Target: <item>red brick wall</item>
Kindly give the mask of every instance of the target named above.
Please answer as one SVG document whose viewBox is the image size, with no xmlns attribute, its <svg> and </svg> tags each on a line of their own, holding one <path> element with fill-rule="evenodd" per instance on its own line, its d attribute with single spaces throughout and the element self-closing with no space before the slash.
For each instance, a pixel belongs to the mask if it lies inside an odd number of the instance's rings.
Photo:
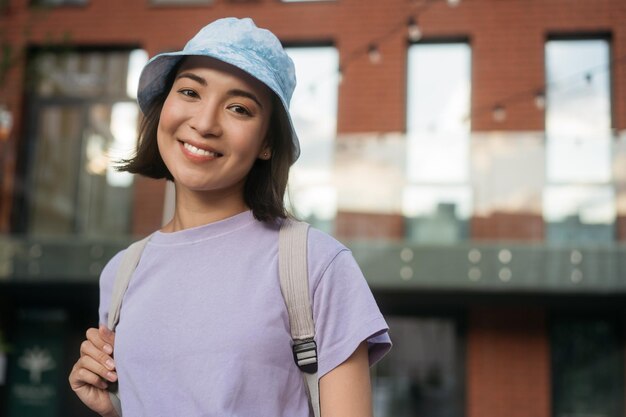
<svg viewBox="0 0 626 417">
<path fill-rule="evenodd" d="M 471 223 L 470 233 L 473 240 L 497 240 L 542 241 L 544 238 L 544 221 L 542 216 L 533 214 L 496 212 L 488 217 L 482 217 L 476 216 L 471 219 Z"/>
<path fill-rule="evenodd" d="M 338 212 L 336 219 L 336 229 L 334 234 L 341 240 L 348 240 L 352 239 L 365 240 L 377 239 L 388 240 L 400 240 L 404 238 L 405 233 L 404 220 L 401 216 L 395 215 L 366 213 L 348 212 Z"/>
<path fill-rule="evenodd" d="M 134 210 L 132 222 L 132 233 L 136 236 L 144 236 L 149 234 L 161 227 L 163 220 L 163 203 L 165 195 L 165 180 L 160 181 L 138 176 L 136 175 L 134 191 Z"/>
<path fill-rule="evenodd" d="M 30 0 L 12 0 L 6 10 L 0 13 L 0 26 L 13 45 L 40 44 L 51 38 L 60 40 L 67 31 L 74 43 L 85 45 L 138 45 L 153 53 L 179 47 L 205 23 L 221 16 L 251 16 L 261 25 L 271 28 L 285 42 L 333 40 L 339 49 L 342 64 L 347 64 L 340 89 L 338 113 L 338 129 L 340 133 L 375 131 L 403 131 L 405 127 L 406 55 L 406 35 L 402 27 L 407 17 L 425 2 L 414 0 L 344 0 L 297 4 L 284 4 L 277 0 L 260 0 L 249 2 L 233 2 L 216 0 L 210 5 L 180 7 L 150 6 L 149 0 L 121 0 L 91 1 L 84 7 L 61 7 L 34 14 L 26 7 Z M 459 36 L 469 37 L 472 47 L 472 126 L 475 131 L 506 130 L 542 130 L 543 115 L 528 98 L 507 104 L 507 119 L 500 123 L 493 121 L 489 109 L 496 103 L 521 92 L 531 92 L 544 83 L 544 41 L 549 33 L 613 32 L 613 58 L 626 57 L 626 2 L 619 0 L 574 1 L 560 0 L 497 1 L 493 0 L 462 0 L 458 7 L 450 7 L 441 0 L 435 2 L 418 16 L 425 38 Z M 10 75 L 10 81 L 0 88 L 0 100 L 9 104 L 16 117 L 16 128 L 9 147 L 13 148 L 21 138 L 22 66 L 16 65 Z M 626 62 L 622 61 L 613 65 L 614 125 L 617 129 L 626 129 Z M 370 63 L 364 53 L 355 57 L 354 51 L 363 51 L 370 41 L 390 34 L 380 47 L 383 58 L 377 66 Z M 6 209 L 10 202 L 13 164 L 6 160 L 3 166 L 6 180 L 2 200 Z M 1 209 L 0 231 L 7 230 L 8 211 Z M 148 193 L 147 198 L 155 199 L 150 207 L 157 205 L 158 193 Z M 30 33 L 25 35 L 24 27 L 31 27 Z"/>
<path fill-rule="evenodd" d="M 475 308 L 470 311 L 468 321 L 466 383 L 467 417 L 549 417 L 551 413 L 550 392 L 550 359 L 545 312 L 539 309 L 521 308 L 497 308 Z"/>
<path fill-rule="evenodd" d="M 620 241 L 626 241 L 626 213 L 623 214 L 625 215 L 618 216 L 617 219 L 616 225 L 617 229 L 617 236 Z"/>
</svg>

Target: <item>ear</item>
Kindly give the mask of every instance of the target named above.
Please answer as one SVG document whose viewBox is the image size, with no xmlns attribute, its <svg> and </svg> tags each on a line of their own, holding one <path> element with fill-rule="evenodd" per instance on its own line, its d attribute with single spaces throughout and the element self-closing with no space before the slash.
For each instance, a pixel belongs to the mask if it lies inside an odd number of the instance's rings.
<svg viewBox="0 0 626 417">
<path fill-rule="evenodd" d="M 259 154 L 258 158 L 262 160 L 267 160 L 271 159 L 272 154 L 271 150 L 268 146 L 264 146 Z"/>
</svg>

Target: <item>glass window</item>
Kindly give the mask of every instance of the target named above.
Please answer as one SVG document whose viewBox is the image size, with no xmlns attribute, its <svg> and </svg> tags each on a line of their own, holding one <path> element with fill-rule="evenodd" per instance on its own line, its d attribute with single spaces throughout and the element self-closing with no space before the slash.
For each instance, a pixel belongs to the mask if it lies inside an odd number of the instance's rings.
<svg viewBox="0 0 626 417">
<path fill-rule="evenodd" d="M 582 319 L 570 318 L 557 318 L 553 324 L 551 334 L 552 376 L 552 392 L 553 414 L 556 417 L 587 416 L 620 417 L 624 415 L 624 345 L 622 332 L 623 326 L 618 320 L 586 318 Z"/>
<path fill-rule="evenodd" d="M 467 225 L 470 214 L 469 163 L 470 126 L 471 50 L 467 43 L 419 43 L 409 47 L 408 57 L 407 132 L 407 178 L 410 184 L 404 192 L 403 210 L 407 221 L 407 237 L 417 242 L 454 242 L 467 237 Z"/>
<path fill-rule="evenodd" d="M 616 216 L 615 191 L 612 186 L 590 186 L 578 185 L 560 186 L 547 186 L 544 191 L 543 201 L 544 205 L 544 218 L 547 224 L 546 231 L 546 238 L 547 242 L 572 243 L 586 243 L 611 242 L 615 240 L 614 224 Z"/>
<path fill-rule="evenodd" d="M 295 64 L 298 81 L 291 103 L 290 110 L 301 145 L 301 156 L 290 172 L 289 195 L 290 201 L 297 215 L 307 221 L 328 232 L 332 232 L 333 222 L 337 209 L 337 196 L 332 181 L 333 156 L 335 143 L 337 120 L 338 77 L 339 57 L 337 48 L 330 46 L 319 47 L 289 47 L 285 49 Z"/>
<path fill-rule="evenodd" d="M 615 240 L 614 226 L 616 214 L 615 192 L 612 185 L 612 146 L 610 84 L 610 46 L 608 40 L 598 39 L 551 40 L 546 43 L 546 170 L 547 184 L 544 190 L 543 211 L 546 224 L 546 240 L 554 242 L 610 242 Z"/>
<path fill-rule="evenodd" d="M 611 180 L 611 122 L 609 44 L 607 40 L 554 40 L 546 42 L 546 124 L 547 146 L 547 173 L 549 182 L 606 182 Z"/>
<path fill-rule="evenodd" d="M 403 202 L 403 213 L 409 220 L 406 225 L 406 236 L 408 240 L 416 242 L 443 243 L 441 244 L 457 242 L 466 239 L 469 234 L 469 222 L 471 211 L 471 201 L 470 188 L 463 186 L 409 186 L 405 188 Z"/>
<path fill-rule="evenodd" d="M 33 94 L 29 107 L 33 122 L 28 133 L 29 144 L 28 153 L 23 156 L 27 167 L 25 192 L 20 201 L 23 206 L 19 216 L 17 230 L 34 235 L 62 236 L 66 235 L 111 236 L 128 234 L 130 229 L 133 178 L 130 174 L 114 171 L 113 162 L 129 156 L 135 148 L 139 110 L 134 100 L 138 71 L 148 59 L 144 51 L 136 51 L 49 53 L 35 54 L 31 67 L 39 69 L 34 79 Z"/>
<path fill-rule="evenodd" d="M 400 317 L 386 317 L 391 330 L 394 346 L 389 355 L 372 369 L 372 384 L 374 415 L 378 417 L 451 416 L 461 417 L 465 414 L 464 391 L 464 343 L 456 320 L 444 318 Z"/>
</svg>

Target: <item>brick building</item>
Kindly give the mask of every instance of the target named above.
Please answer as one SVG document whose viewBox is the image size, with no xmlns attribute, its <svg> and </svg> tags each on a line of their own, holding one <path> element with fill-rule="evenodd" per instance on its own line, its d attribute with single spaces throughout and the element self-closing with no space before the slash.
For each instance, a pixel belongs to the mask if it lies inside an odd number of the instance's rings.
<svg viewBox="0 0 626 417">
<path fill-rule="evenodd" d="M 139 113 L 134 103 L 133 79 L 149 55 L 178 48 L 205 23 L 222 16 L 249 16 L 278 35 L 295 60 L 300 82 L 293 105 L 304 154 L 294 168 L 289 198 L 299 216 L 336 236 L 352 249 L 390 323 L 396 348 L 373 372 L 376 416 L 625 416 L 626 202 L 626 3 L 622 0 L 575 1 L 571 0 L 324 0 L 108 0 L 7 0 L 0 2 L 0 120 L 13 120 L 0 131 L 0 358 L 8 358 L 6 369 L 0 360 L 0 415 L 88 416 L 64 383 L 84 330 L 96 321 L 97 276 L 107 259 L 133 239 L 155 230 L 171 212 L 169 187 L 162 182 L 116 174 L 111 168 L 111 159 L 132 147 Z M 19 358 L 46 353 L 53 363 L 33 382 Z"/>
</svg>

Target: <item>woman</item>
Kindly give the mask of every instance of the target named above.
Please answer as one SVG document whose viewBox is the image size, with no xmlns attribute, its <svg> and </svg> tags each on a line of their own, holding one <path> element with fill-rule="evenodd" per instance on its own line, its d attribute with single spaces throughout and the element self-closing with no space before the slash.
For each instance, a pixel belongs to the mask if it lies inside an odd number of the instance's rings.
<svg viewBox="0 0 626 417">
<path fill-rule="evenodd" d="M 295 85 L 294 67 L 275 35 L 256 27 L 250 19 L 226 18 L 207 25 L 181 51 L 158 55 L 145 66 L 140 79 L 138 100 L 144 116 L 137 155 L 123 165 L 122 170 L 173 181 L 176 189 L 174 218 L 150 238 L 124 297 L 119 323 L 114 334 L 103 326 L 89 330 L 69 379 L 72 389 L 89 408 L 104 416 L 117 416 L 106 391 L 110 383 L 118 382 L 124 416 L 309 416 L 309 407 L 304 384 L 292 356 L 288 317 L 278 280 L 278 232 L 286 214 L 283 199 L 290 167 L 299 155 L 299 143 L 287 108 Z M 308 238 L 309 291 L 311 295 L 318 350 L 321 413 L 324 417 L 372 415 L 368 366 L 381 358 L 391 348 L 386 324 L 353 257 L 344 246 L 318 230 L 310 230 Z M 100 323 L 106 323 L 112 286 L 123 251 L 109 262 L 101 275 Z"/>
</svg>

